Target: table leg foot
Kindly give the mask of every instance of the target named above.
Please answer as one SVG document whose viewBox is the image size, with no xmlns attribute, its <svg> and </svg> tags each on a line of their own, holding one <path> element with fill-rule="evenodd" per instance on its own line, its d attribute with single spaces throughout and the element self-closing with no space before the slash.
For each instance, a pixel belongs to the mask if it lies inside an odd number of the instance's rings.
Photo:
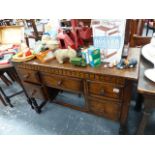
<svg viewBox="0 0 155 155">
<path fill-rule="evenodd" d="M 27 98 L 28 105 L 29 103 L 32 109 L 34 109 L 33 104 L 32 106 L 32 102 L 30 98 Z"/>
<path fill-rule="evenodd" d="M 35 108 L 35 110 L 39 115 L 41 113 L 41 109 L 39 108 Z"/>
<path fill-rule="evenodd" d="M 34 109 L 39 115 L 41 112 L 43 107 L 46 105 L 47 101 L 45 101 L 47 100 L 43 101 L 39 106 L 35 98 L 30 98 L 32 99 L 29 99 L 30 104 L 33 110 Z"/>
<path fill-rule="evenodd" d="M 5 101 L 1 95 L 0 93 L 0 100 L 1 100 L 3 105 L 6 106 L 7 106 L 6 102 Z"/>
<path fill-rule="evenodd" d="M 37 103 L 36 99 L 35 98 L 31 98 L 31 103 L 32 107 L 31 105 L 32 109 L 33 109 L 38 113 L 40 113 L 39 106 Z"/>
<path fill-rule="evenodd" d="M 6 97 L 6 100 L 9 106 L 12 108 L 14 107 L 11 103 L 11 102 L 9 98 L 10 97 Z"/>
</svg>

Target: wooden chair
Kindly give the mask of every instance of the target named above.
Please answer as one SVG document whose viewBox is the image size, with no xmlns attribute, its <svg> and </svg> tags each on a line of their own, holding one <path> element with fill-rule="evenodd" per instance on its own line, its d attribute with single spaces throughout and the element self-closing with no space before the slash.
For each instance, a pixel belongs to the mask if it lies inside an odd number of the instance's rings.
<svg viewBox="0 0 155 155">
<path fill-rule="evenodd" d="M 31 34 L 29 35 L 25 35 L 25 40 L 28 47 L 30 46 L 29 39 L 34 39 L 36 41 L 40 40 L 43 33 L 42 31 L 38 31 L 36 23 L 34 19 L 31 19 L 27 20 L 29 19 L 24 19 L 23 22 L 26 29 L 28 29 L 32 30 Z"/>
<path fill-rule="evenodd" d="M 149 43 L 151 39 L 151 37 L 142 36 L 145 23 L 145 20 L 144 19 L 141 19 L 137 20 L 129 20 L 130 23 L 129 24 L 130 26 L 128 31 L 130 31 L 130 42 L 129 40 L 130 44 L 130 47 L 140 47 L 145 45 Z"/>
<path fill-rule="evenodd" d="M 144 29 L 145 20 L 141 19 L 139 20 L 130 20 L 130 31 L 129 29 L 130 33 L 130 42 L 129 40 L 130 44 L 130 47 L 135 47 L 135 45 L 139 39 L 141 35 L 142 38 L 143 29 Z"/>
<path fill-rule="evenodd" d="M 133 37 L 133 46 L 136 47 L 140 47 L 145 45 L 149 43 L 150 43 L 151 39 L 151 37 L 146 37 L 140 36 L 136 34 L 134 34 Z"/>
<path fill-rule="evenodd" d="M 148 19 L 147 21 L 146 34 L 147 37 L 149 30 L 152 30 L 154 34 L 155 32 L 155 20 L 153 19 Z"/>
<path fill-rule="evenodd" d="M 11 63 L 7 63 L 7 64 L 0 65 L 0 80 L 1 80 L 8 86 L 10 86 L 14 81 L 18 81 L 18 78 L 14 67 Z M 19 93 L 15 93 L 13 91 L 11 96 L 10 96 L 9 96 L 2 90 L 4 89 L 1 85 L 0 88 L 0 99 L 4 105 L 7 105 L 7 103 L 11 106 L 12 106 L 10 102 L 10 99 L 12 95 L 13 97 L 14 96 Z M 8 43 L 6 40 L 8 39 L 5 39 L 9 36 L 5 35 L 7 36 L 3 35 L 8 33 L 3 32 L 5 33 L 2 33 L 0 34 L 1 40 L 0 39 L 1 44 L 8 44 L 9 41 L 10 44 L 9 40 Z M 12 26 L 7 26 L 9 25 L 6 23 L 7 25 L 6 25 L 2 27 L 1 26 L 1 30 L 8 30 L 6 29 L 11 27 L 12 29 Z M 11 20 L 7 20 L 8 23 L 8 21 L 12 22 Z M 22 28 L 23 30 L 23 27 Z M 22 31 L 21 32 L 22 34 Z"/>
<path fill-rule="evenodd" d="M 130 20 L 130 47 L 135 47 L 139 46 L 140 47 L 145 45 L 149 43 L 151 39 L 151 37 L 146 37 L 142 36 L 143 31 L 145 23 L 145 20 L 143 19 L 139 19 L 141 20 Z"/>
<path fill-rule="evenodd" d="M 0 79 L 8 86 L 12 84 L 12 82 L 5 76 L 3 71 L 0 71 Z M 1 90 L 0 92 L 0 100 L 3 104 L 4 106 L 8 106 L 7 105 L 2 95 Z M 1 89 L 1 88 L 0 87 L 0 89 Z"/>
<path fill-rule="evenodd" d="M 5 76 L 4 72 L 0 72 L 0 79 L 8 86 L 12 84 L 12 82 Z"/>
<path fill-rule="evenodd" d="M 15 69 L 13 65 L 12 67 L 12 64 L 8 64 L 4 65 L 0 65 L 0 77 L 7 86 L 10 86 L 14 80 L 15 81 L 16 81 L 22 86 L 20 83 L 20 81 L 17 74 Z M 14 91 L 11 95 L 7 95 L 1 86 L 0 87 L 0 99 L 2 102 L 4 106 L 10 105 L 10 107 L 14 107 L 13 106 L 11 103 L 10 97 L 11 98 L 21 93 L 23 93 L 23 90 L 19 91 L 14 93 Z M 8 78 L 9 76 L 12 81 L 9 80 L 5 74 L 5 73 L 8 74 Z"/>
</svg>

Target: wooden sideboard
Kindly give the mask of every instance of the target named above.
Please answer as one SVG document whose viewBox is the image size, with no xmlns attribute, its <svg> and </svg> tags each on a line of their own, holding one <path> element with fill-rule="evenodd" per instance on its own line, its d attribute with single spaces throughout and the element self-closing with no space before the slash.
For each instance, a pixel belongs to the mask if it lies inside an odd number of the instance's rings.
<svg viewBox="0 0 155 155">
<path fill-rule="evenodd" d="M 80 67 L 76 67 L 69 63 L 60 64 L 55 60 L 51 61 L 48 63 L 41 63 L 36 59 L 28 62 L 18 63 L 13 63 L 20 78 L 26 93 L 28 100 L 34 110 L 35 109 L 38 113 L 45 104 L 47 100 L 53 100 L 53 102 L 57 102 L 54 100 L 60 90 L 74 92 L 78 94 L 83 94 L 85 102 L 85 106 L 81 107 L 74 106 L 67 103 L 59 102 L 60 104 L 71 107 L 75 109 L 91 113 L 111 119 L 120 122 L 120 133 L 124 133 L 126 126 L 126 122 L 128 114 L 129 106 L 131 97 L 132 87 L 133 82 L 138 80 L 139 66 L 140 53 L 140 49 L 136 48 L 130 48 L 128 57 L 129 59 L 133 58 L 137 59 L 138 63 L 136 67 L 128 69 L 120 70 L 116 68 L 106 68 L 102 65 L 97 68 L 91 68 L 89 65 L 85 68 Z M 37 98 L 46 100 L 40 106 L 36 101 Z"/>
</svg>

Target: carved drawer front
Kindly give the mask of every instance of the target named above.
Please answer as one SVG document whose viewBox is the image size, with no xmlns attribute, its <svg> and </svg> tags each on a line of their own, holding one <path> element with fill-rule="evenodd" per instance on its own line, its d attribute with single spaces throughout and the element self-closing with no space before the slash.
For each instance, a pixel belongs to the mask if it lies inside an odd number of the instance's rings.
<svg viewBox="0 0 155 155">
<path fill-rule="evenodd" d="M 37 99 L 47 99 L 44 94 L 42 87 L 38 85 L 32 84 L 25 82 L 23 82 L 24 88 L 25 88 L 27 93 L 29 97 L 33 97 Z"/>
<path fill-rule="evenodd" d="M 37 75 L 37 71 L 30 70 L 28 69 L 24 69 L 18 68 L 17 71 L 19 74 L 20 78 L 24 81 L 32 82 L 35 83 L 39 83 L 39 81 Z"/>
<path fill-rule="evenodd" d="M 117 99 L 121 99 L 122 95 L 122 88 L 119 86 L 111 84 L 106 84 L 98 82 L 96 82 L 88 81 L 88 91 L 90 94 L 91 95 L 98 95 L 100 97 L 105 97 Z"/>
<path fill-rule="evenodd" d="M 62 76 L 52 75 L 43 74 L 42 77 L 42 79 L 45 85 L 51 87 L 49 86 L 53 87 L 66 90 L 77 92 L 82 92 L 83 90 L 83 86 L 82 81 L 83 80 L 74 78 L 66 77 Z"/>
<path fill-rule="evenodd" d="M 110 101 L 102 100 L 90 99 L 89 101 L 89 105 L 90 111 L 94 113 L 95 114 L 106 117 L 113 120 L 118 120 L 120 115 L 120 107 L 119 105 L 114 103 Z"/>
</svg>

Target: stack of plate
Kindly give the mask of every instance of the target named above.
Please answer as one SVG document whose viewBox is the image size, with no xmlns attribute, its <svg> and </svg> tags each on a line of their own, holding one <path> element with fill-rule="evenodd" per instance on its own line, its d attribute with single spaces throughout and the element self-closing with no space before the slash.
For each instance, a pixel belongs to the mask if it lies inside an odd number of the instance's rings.
<svg viewBox="0 0 155 155">
<path fill-rule="evenodd" d="M 155 82 L 155 46 L 151 44 L 149 44 L 145 45 L 142 49 L 142 55 L 149 61 L 154 64 L 154 68 L 153 69 L 149 69 L 145 70 L 144 75 L 149 79 L 154 82 Z"/>
</svg>

